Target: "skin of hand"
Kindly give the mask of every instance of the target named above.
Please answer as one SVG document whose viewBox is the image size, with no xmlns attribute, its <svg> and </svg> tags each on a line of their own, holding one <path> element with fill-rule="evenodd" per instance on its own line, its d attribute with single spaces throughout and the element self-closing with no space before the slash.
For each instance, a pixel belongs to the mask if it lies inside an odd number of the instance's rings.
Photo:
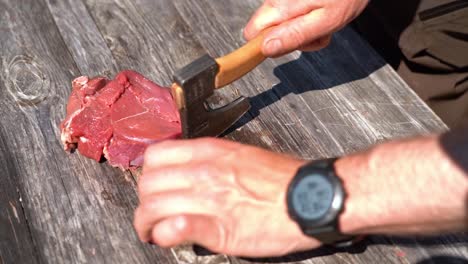
<svg viewBox="0 0 468 264">
<path fill-rule="evenodd" d="M 265 56 L 272 57 L 277 57 L 298 49 L 305 51 L 315 51 L 325 47 L 330 43 L 332 34 L 342 28 L 360 14 L 369 2 L 369 0 L 301 0 L 266 0 L 263 5 L 259 8 L 248 23 L 244 31 L 244 37 L 248 40 L 253 38 L 266 28 L 275 27 L 265 37 L 262 47 L 262 52 Z"/>
<path fill-rule="evenodd" d="M 336 173 L 343 179 L 345 191 L 348 195 L 344 212 L 340 220 L 341 229 L 344 233 L 359 234 L 416 235 L 434 235 L 468 230 L 468 126 L 439 135 L 422 136 L 403 140 L 396 140 L 374 146 L 367 151 L 346 156 L 338 160 L 335 165 Z"/>
<path fill-rule="evenodd" d="M 305 161 L 254 147 L 219 139 L 194 139 L 163 142 L 150 147 L 146 152 L 143 173 L 138 182 L 139 206 L 135 212 L 134 225 L 140 239 L 145 242 L 152 242 L 166 248 L 186 243 L 198 244 L 214 252 L 250 257 L 280 256 L 288 253 L 310 249 L 320 246 L 319 242 L 303 235 L 298 226 L 288 217 L 286 205 L 286 189 L 296 171 Z M 339 158 L 335 164 L 336 173 L 342 180 L 347 197 L 344 210 L 339 219 L 340 230 L 346 234 L 432 234 L 468 230 L 468 129 L 443 134 L 395 141 L 378 145 L 366 151 Z"/>
<path fill-rule="evenodd" d="M 155 243 L 166 248 L 188 242 L 195 243 L 212 251 L 239 256 L 261 257 L 266 256 L 278 256 L 319 246 L 319 242 L 304 235 L 296 224 L 289 218 L 285 201 L 286 187 L 297 170 L 305 161 L 257 148 L 221 139 L 197 139 L 189 140 L 168 141 L 150 147 L 146 152 L 143 172 L 138 182 L 139 206 L 135 213 L 134 223 L 139 237 L 142 241 Z"/>
</svg>

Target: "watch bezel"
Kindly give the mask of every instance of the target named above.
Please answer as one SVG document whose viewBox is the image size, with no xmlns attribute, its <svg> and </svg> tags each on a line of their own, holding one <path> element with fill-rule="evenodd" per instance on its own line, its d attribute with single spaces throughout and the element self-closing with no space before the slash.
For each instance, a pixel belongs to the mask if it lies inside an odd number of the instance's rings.
<svg viewBox="0 0 468 264">
<path fill-rule="evenodd" d="M 288 187 L 287 194 L 287 204 L 289 216 L 299 224 L 302 230 L 321 227 L 329 225 L 336 221 L 337 217 L 343 210 L 344 206 L 345 194 L 341 182 L 334 172 L 333 168 L 329 167 L 334 165 L 332 160 L 327 160 L 320 162 L 313 162 L 300 167 Z M 293 205 L 292 200 L 293 192 L 301 180 L 307 177 L 317 177 L 317 175 L 324 177 L 332 184 L 333 194 L 332 202 L 325 215 L 318 219 L 306 219 L 300 216 L 296 211 Z"/>
</svg>

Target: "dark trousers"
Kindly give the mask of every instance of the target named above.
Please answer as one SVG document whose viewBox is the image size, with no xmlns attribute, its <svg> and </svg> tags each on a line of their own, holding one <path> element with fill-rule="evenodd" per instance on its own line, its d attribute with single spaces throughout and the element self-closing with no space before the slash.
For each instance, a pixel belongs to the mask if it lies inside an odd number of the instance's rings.
<svg viewBox="0 0 468 264">
<path fill-rule="evenodd" d="M 410 1 L 380 0 L 371 2 L 367 10 L 356 21 L 355 25 L 357 29 L 390 63 L 410 86 L 442 119 L 450 127 L 454 127 L 468 120 L 468 0 L 430 0 Z"/>
</svg>

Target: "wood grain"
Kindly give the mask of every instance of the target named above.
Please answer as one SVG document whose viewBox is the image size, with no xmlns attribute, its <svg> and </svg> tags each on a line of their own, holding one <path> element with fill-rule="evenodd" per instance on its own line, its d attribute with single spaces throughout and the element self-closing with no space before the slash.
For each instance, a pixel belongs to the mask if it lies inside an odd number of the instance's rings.
<svg viewBox="0 0 468 264">
<path fill-rule="evenodd" d="M 137 203 L 135 188 L 138 173 L 124 173 L 104 163 L 99 164 L 75 154 L 66 155 L 60 146 L 58 125 L 64 116 L 66 100 L 70 92 L 70 80 L 80 75 L 103 75 L 111 77 L 124 68 L 136 70 L 158 83 L 168 86 L 172 83 L 172 72 L 206 53 L 216 57 L 229 53 L 244 44 L 241 32 L 249 17 L 260 4 L 259 0 L 228 1 L 184 0 L 0 0 L 0 138 L 0 263 L 201 263 L 205 264 L 287 262 L 314 263 L 415 263 L 435 255 L 468 257 L 467 237 L 463 235 L 438 237 L 430 240 L 372 237 L 366 242 L 367 250 L 361 253 L 359 246 L 352 252 L 336 252 L 330 249 L 321 249 L 280 258 L 247 260 L 217 255 L 199 256 L 188 246 L 165 250 L 139 242 L 132 228 L 133 211 Z M 306 158 L 331 157 L 364 149 L 373 144 L 391 139 L 447 130 L 445 126 L 374 51 L 350 29 L 346 28 L 335 36 L 330 48 L 314 53 L 293 53 L 275 60 L 269 59 L 242 79 L 218 91 L 210 103 L 214 106 L 219 106 L 241 95 L 249 95 L 253 108 L 225 136 L 231 139 Z"/>
<path fill-rule="evenodd" d="M 64 116 L 66 103 L 72 78 L 80 75 L 80 71 L 61 36 L 45 2 L 33 0 L 13 1 L 1 0 L 0 5 L 0 16 L 6 23 L 2 23 L 1 32 L 1 71 L 2 81 L 0 85 L 2 137 L 5 147 L 1 152 L 8 154 L 17 173 L 8 175 L 17 185 L 32 239 L 37 253 L 37 261 L 43 263 L 82 263 L 86 262 L 103 263 L 117 263 L 124 262 L 147 263 L 157 260 L 164 263 L 176 263 L 169 251 L 163 251 L 157 248 L 143 245 L 138 240 L 132 226 L 133 213 L 136 203 L 135 183 L 131 175 L 111 168 L 106 164 L 98 164 L 77 155 L 66 155 L 60 143 L 58 125 Z M 64 8 L 61 12 L 76 17 L 86 16 L 87 13 L 79 14 L 83 9 Z M 24 253 L 28 255 L 26 239 Z M 20 250 L 17 254 L 24 254 Z"/>
<path fill-rule="evenodd" d="M 4 134 L 4 127 L 0 125 L 0 215 L 0 263 L 37 263 L 37 253 L 21 203 L 22 199 L 21 194 L 17 186 L 19 185 L 17 171 L 15 166 L 16 164 L 7 150 Z"/>
<path fill-rule="evenodd" d="M 105 76 L 109 78 L 113 77 L 118 71 L 118 67 L 109 49 L 106 44 L 106 41 L 96 26 L 86 7 L 82 1 L 66 1 L 46 0 L 47 5 L 52 15 L 56 25 L 59 31 L 81 74 L 89 76 Z"/>
</svg>

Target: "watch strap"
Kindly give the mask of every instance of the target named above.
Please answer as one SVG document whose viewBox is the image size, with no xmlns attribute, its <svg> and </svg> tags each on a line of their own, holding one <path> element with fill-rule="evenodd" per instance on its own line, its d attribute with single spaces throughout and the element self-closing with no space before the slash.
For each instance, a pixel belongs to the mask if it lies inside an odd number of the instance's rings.
<svg viewBox="0 0 468 264">
<path fill-rule="evenodd" d="M 313 228 L 301 227 L 303 233 L 318 240 L 322 243 L 326 245 L 332 245 L 335 247 L 344 247 L 352 245 L 356 238 L 356 236 L 342 234 L 337 232 L 338 228 L 331 226 L 323 226 L 325 227 Z"/>
</svg>

